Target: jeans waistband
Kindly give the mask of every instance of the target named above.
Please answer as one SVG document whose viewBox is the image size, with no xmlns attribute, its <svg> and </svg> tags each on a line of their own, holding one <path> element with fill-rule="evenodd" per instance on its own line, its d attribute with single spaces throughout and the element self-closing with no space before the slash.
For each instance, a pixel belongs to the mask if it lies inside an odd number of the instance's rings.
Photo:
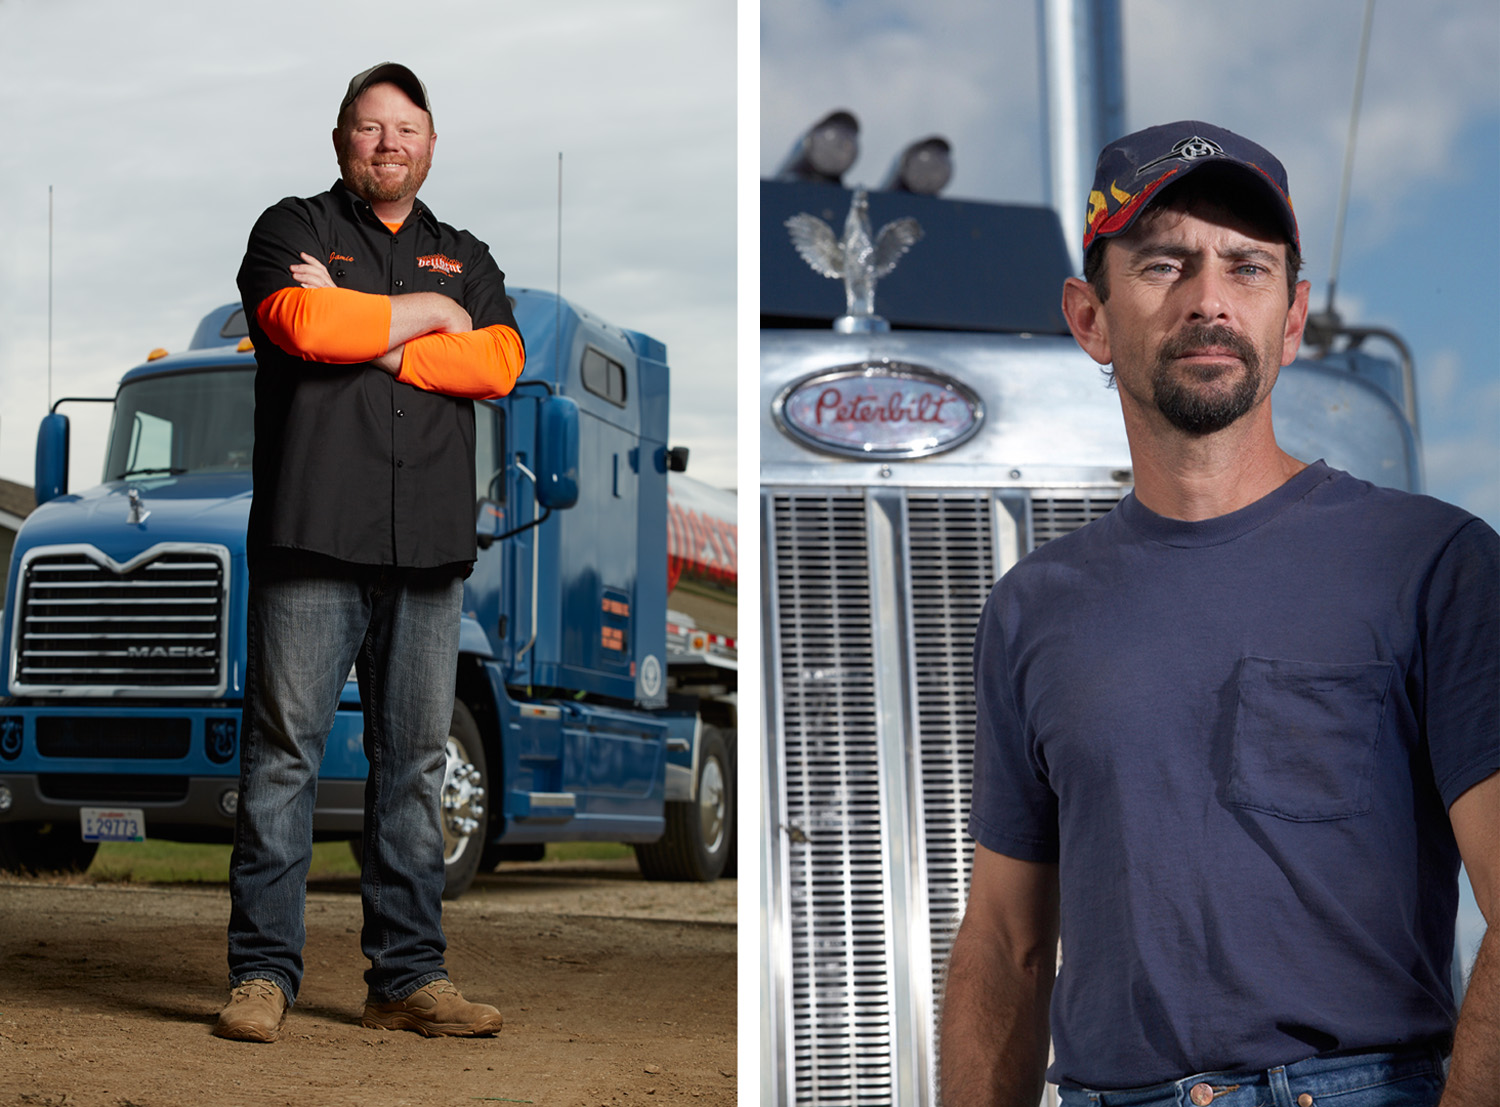
<svg viewBox="0 0 1500 1107">
<path fill-rule="evenodd" d="M 1316 1056 L 1286 1065 L 1257 1071 L 1232 1070 L 1204 1072 L 1150 1086 L 1113 1090 L 1074 1088 L 1072 1094 L 1082 1093 L 1101 1107 L 1126 1107 L 1157 1102 L 1175 1102 L 1183 1107 L 1208 1107 L 1196 1103 L 1191 1093 L 1198 1085 L 1205 1085 L 1215 1097 L 1232 1086 L 1245 1087 L 1268 1086 L 1274 1081 L 1295 1082 L 1300 1079 L 1346 1071 L 1351 1081 L 1368 1079 L 1375 1074 L 1391 1079 L 1424 1071 L 1442 1072 L 1446 1052 L 1435 1045 L 1427 1044 L 1388 1050 L 1367 1051 L 1327 1056 Z"/>
</svg>

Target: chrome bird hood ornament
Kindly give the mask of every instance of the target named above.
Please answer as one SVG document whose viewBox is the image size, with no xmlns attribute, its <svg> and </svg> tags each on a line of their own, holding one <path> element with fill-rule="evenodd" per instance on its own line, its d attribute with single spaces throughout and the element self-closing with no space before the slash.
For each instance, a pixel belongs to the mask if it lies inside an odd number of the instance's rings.
<svg viewBox="0 0 1500 1107">
<path fill-rule="evenodd" d="M 128 492 L 129 513 L 126 521 L 128 525 L 142 525 L 151 514 L 151 510 L 144 510 L 141 496 L 138 489 L 131 487 Z"/>
<path fill-rule="evenodd" d="M 924 232 L 915 218 L 905 217 L 886 223 L 872 239 L 868 214 L 868 197 L 865 189 L 854 192 L 841 240 L 826 222 L 804 211 L 785 220 L 794 248 L 813 270 L 826 277 L 843 279 L 846 293 L 846 314 L 834 321 L 834 329 L 843 334 L 888 331 L 889 323 L 874 312 L 876 282 L 890 273 L 907 250 L 922 237 Z"/>
</svg>

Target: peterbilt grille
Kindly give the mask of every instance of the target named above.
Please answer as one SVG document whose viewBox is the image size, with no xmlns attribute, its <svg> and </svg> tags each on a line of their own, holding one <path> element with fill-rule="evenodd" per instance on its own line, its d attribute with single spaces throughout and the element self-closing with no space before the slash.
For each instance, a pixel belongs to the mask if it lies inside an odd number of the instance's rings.
<svg viewBox="0 0 1500 1107">
<path fill-rule="evenodd" d="M 778 626 L 781 653 L 777 664 L 784 749 L 782 838 L 791 844 L 788 871 L 787 931 L 791 946 L 791 991 L 794 1083 L 798 1102 L 883 1104 L 892 1103 L 890 977 L 885 921 L 887 902 L 882 863 L 887 849 L 882 816 L 876 727 L 866 506 L 862 495 L 812 495 L 778 496 L 774 505 Z"/>
<path fill-rule="evenodd" d="M 860 492 L 770 492 L 774 696 L 778 774 L 771 808 L 780 822 L 774 847 L 786 876 L 785 946 L 770 955 L 787 959 L 788 1021 L 783 1032 L 791 1102 L 801 1105 L 896 1104 L 903 1086 L 930 1100 L 935 1082 L 935 1019 L 948 952 L 967 893 L 972 844 L 967 837 L 975 714 L 972 686 L 972 641 L 984 601 L 1009 559 L 1101 516 L 1117 504 L 1121 490 L 1033 490 L 1023 515 L 1020 493 L 965 490 L 906 491 L 902 513 L 905 549 L 871 549 L 871 498 Z M 923 995 L 897 994 L 903 973 L 887 928 L 905 903 L 916 904 L 930 953 L 930 974 L 913 971 L 908 982 Z M 875 639 L 893 619 L 901 622 L 898 687 L 909 689 L 910 705 L 883 702 L 877 690 L 894 686 L 875 672 Z M 870 580 L 872 563 L 882 556 L 901 567 L 897 611 L 876 606 Z M 883 777 L 908 772 L 906 809 L 882 808 Z M 912 1010 L 925 1041 L 899 1041 L 897 1011 Z M 920 856 L 900 864 L 892 855 L 910 841 Z M 1013 536 L 1001 553 L 996 539 L 1007 527 Z M 890 724 L 909 717 L 911 736 Z M 902 887 L 903 873 L 921 887 Z"/>
<path fill-rule="evenodd" d="M 221 546 L 186 550 L 166 549 L 125 570 L 77 550 L 29 555 L 20 578 L 13 690 L 30 694 L 137 693 L 144 696 L 180 693 L 213 694 L 223 690 L 225 598 L 228 554 Z"/>
</svg>

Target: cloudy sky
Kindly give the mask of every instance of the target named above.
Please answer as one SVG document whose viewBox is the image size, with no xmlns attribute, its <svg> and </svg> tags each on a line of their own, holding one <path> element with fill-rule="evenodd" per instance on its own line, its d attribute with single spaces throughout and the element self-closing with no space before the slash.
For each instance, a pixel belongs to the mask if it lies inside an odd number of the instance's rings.
<svg viewBox="0 0 1500 1107">
<path fill-rule="evenodd" d="M 1389 326 L 1407 338 L 1415 353 L 1428 490 L 1500 525 L 1500 269 L 1494 262 L 1500 238 L 1500 7 L 1492 0 L 1457 0 L 1439 5 L 1386 3 L 1376 5 L 1338 295 L 1345 322 Z M 761 11 L 761 172 L 772 173 L 800 132 L 832 108 L 848 108 L 860 119 L 862 155 L 845 182 L 875 184 L 905 143 L 938 132 L 953 142 L 956 171 L 947 196 L 1044 203 L 1035 0 L 975 4 L 968 0 L 762 0 Z M 1173 0 L 1123 0 L 1127 127 L 1131 129 L 1179 119 L 1204 118 L 1255 139 L 1276 153 L 1287 166 L 1316 307 L 1324 307 L 1364 0 L 1266 0 L 1252 5 Z"/>
<path fill-rule="evenodd" d="M 433 0 L 420 9 L 390 0 L 263 0 L 253 5 L 181 0 L 0 0 L 0 90 L 8 137 L 0 146 L 0 477 L 32 484 L 36 425 L 48 407 L 48 187 L 54 199 L 52 395 L 111 395 L 119 377 L 155 347 L 183 350 L 200 315 L 238 297 L 233 280 L 254 218 L 281 197 L 321 192 L 338 176 L 329 134 L 349 77 L 379 60 L 409 64 L 429 87 L 439 139 L 423 197 L 443 220 L 471 230 L 490 245 L 510 285 L 554 289 L 557 273 L 558 154 L 563 153 L 562 280 L 563 294 L 611 322 L 664 340 L 673 372 L 672 441 L 692 450 L 690 475 L 725 487 L 734 483 L 736 9 L 732 0 L 568 0 L 539 4 L 467 0 Z M 94 482 L 102 466 L 103 409 L 74 405 L 73 485 Z"/>
</svg>

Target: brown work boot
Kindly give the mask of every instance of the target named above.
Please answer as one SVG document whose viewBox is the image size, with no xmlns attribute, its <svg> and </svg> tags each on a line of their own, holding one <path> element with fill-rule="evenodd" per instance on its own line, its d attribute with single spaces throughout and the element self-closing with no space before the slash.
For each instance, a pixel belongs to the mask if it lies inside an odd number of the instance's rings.
<svg viewBox="0 0 1500 1107">
<path fill-rule="evenodd" d="M 426 1036 L 490 1036 L 500 1031 L 503 1020 L 498 1010 L 492 1006 L 467 1002 L 450 980 L 440 979 L 426 985 L 403 999 L 389 1002 L 367 1002 L 361 1020 L 361 1026 L 372 1029 L 411 1030 Z"/>
<path fill-rule="evenodd" d="M 278 985 L 267 979 L 251 979 L 232 989 L 229 1003 L 220 1013 L 213 1033 L 222 1038 L 241 1041 L 272 1042 L 277 1038 L 288 1008 L 286 996 Z"/>
</svg>

